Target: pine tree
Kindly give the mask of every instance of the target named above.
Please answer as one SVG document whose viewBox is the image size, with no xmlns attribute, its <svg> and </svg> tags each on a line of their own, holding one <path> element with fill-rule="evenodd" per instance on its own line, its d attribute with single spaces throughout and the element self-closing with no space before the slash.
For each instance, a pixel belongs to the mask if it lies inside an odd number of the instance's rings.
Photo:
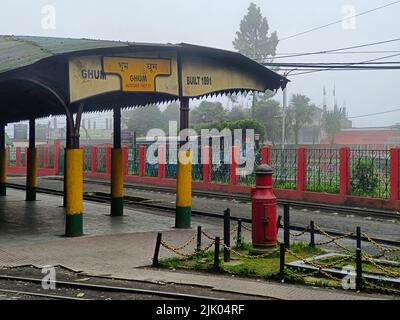
<svg viewBox="0 0 400 320">
<path fill-rule="evenodd" d="M 254 60 L 262 62 L 271 61 L 276 54 L 276 48 L 279 42 L 277 32 L 272 32 L 269 36 L 269 25 L 266 17 L 263 17 L 261 10 L 256 4 L 251 3 L 247 13 L 241 21 L 240 25 L 240 29 L 236 34 L 233 44 L 234 48 L 240 53 Z M 257 100 L 257 96 L 254 92 L 253 96 L 252 109 L 252 115 L 254 118 L 254 110 Z"/>
<path fill-rule="evenodd" d="M 269 25 L 266 17 L 262 17 L 261 9 L 253 3 L 251 3 L 248 9 L 248 13 L 245 15 L 240 24 L 240 31 L 236 32 L 236 37 L 233 43 L 234 48 L 244 55 L 255 60 L 260 61 L 270 60 L 272 58 L 276 55 L 276 48 L 279 40 L 278 39 L 277 32 L 272 32 L 269 36 Z"/>
</svg>

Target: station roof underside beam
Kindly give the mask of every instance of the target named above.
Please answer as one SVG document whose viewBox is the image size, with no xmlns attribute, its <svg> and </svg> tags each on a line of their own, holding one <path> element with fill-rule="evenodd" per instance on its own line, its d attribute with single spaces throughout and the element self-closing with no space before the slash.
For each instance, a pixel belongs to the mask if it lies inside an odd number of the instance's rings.
<svg viewBox="0 0 400 320">
<path fill-rule="evenodd" d="M 7 123 L 64 114 L 66 105 L 70 113 L 76 113 L 83 103 L 85 112 L 111 111 L 114 107 L 128 108 L 172 101 L 185 97 L 198 98 L 210 95 L 255 91 L 277 90 L 286 86 L 287 79 L 239 53 L 218 49 L 187 44 L 155 44 L 81 39 L 73 39 L 20 36 L 0 36 L 0 122 Z"/>
</svg>

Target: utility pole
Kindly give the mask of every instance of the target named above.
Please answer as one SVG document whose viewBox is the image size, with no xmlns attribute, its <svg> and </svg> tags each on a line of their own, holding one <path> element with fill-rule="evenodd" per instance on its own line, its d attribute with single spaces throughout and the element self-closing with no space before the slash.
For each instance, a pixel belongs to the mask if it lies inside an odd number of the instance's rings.
<svg viewBox="0 0 400 320">
<path fill-rule="evenodd" d="M 282 120 L 282 150 L 284 150 L 285 146 L 286 127 L 286 119 L 287 101 L 287 86 L 286 86 L 283 91 L 283 101 Z M 286 72 L 283 76 L 286 77 L 293 71 L 297 70 L 297 68 Z"/>
<path fill-rule="evenodd" d="M 283 91 L 283 107 L 282 114 L 283 112 L 282 121 L 282 149 L 283 151 L 285 147 L 285 143 L 286 125 L 286 117 L 287 99 L 287 88 L 285 87 Z M 286 76 L 288 74 L 285 74 L 285 78 Z"/>
</svg>

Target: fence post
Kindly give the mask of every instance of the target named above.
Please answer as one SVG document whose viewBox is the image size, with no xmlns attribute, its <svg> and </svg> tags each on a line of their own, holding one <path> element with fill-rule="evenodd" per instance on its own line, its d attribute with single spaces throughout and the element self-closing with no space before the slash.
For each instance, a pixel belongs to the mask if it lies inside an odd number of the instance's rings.
<svg viewBox="0 0 400 320">
<path fill-rule="evenodd" d="M 238 147 L 236 146 L 232 146 L 231 149 L 231 155 L 230 174 L 230 184 L 232 185 L 236 185 L 238 182 L 238 176 L 236 173 L 238 166 L 237 161 L 235 160 L 239 159 L 238 154 L 239 156 Z"/>
<path fill-rule="evenodd" d="M 390 195 L 391 201 L 398 201 L 399 199 L 399 185 L 400 181 L 399 176 L 399 172 L 400 160 L 399 162 L 400 149 L 398 148 L 394 148 L 390 149 Z"/>
<path fill-rule="evenodd" d="M 281 226 L 282 216 L 282 215 L 278 215 L 277 220 L 277 231 L 278 233 Z"/>
<path fill-rule="evenodd" d="M 314 221 L 310 221 L 310 242 L 309 246 L 313 248 L 315 247 L 315 228 Z"/>
<path fill-rule="evenodd" d="M 307 152 L 306 148 L 300 147 L 302 148 L 298 148 L 297 153 L 298 153 L 297 160 L 297 189 L 300 193 L 307 190 Z"/>
<path fill-rule="evenodd" d="M 20 147 L 16 147 L 16 158 L 15 165 L 16 167 L 20 167 L 21 163 L 20 159 L 21 160 L 20 154 L 21 156 L 21 151 Z"/>
<path fill-rule="evenodd" d="M 163 144 L 159 144 L 158 147 L 158 178 L 161 179 L 165 178 L 165 173 L 166 155 L 166 146 Z"/>
<path fill-rule="evenodd" d="M 286 247 L 289 248 L 290 248 L 290 208 L 288 203 L 285 203 L 284 206 L 284 242 Z"/>
<path fill-rule="evenodd" d="M 357 244 L 356 245 L 357 248 L 361 248 L 361 228 L 358 226 L 356 229 Z"/>
<path fill-rule="evenodd" d="M 261 164 L 268 164 L 268 166 L 271 162 L 271 157 L 272 151 L 271 146 L 263 145 L 262 144 L 261 151 Z"/>
<path fill-rule="evenodd" d="M 93 145 L 92 144 L 91 151 L 92 152 L 91 159 L 91 172 L 94 173 L 97 171 L 97 146 Z"/>
<path fill-rule="evenodd" d="M 239 248 L 241 246 L 242 242 L 242 220 L 240 219 L 239 218 L 238 223 L 237 236 L 236 247 Z"/>
<path fill-rule="evenodd" d="M 109 175 L 111 174 L 111 145 L 107 145 L 106 148 L 106 155 L 105 153 L 106 159 L 106 174 Z"/>
<path fill-rule="evenodd" d="M 122 148 L 123 166 L 123 175 L 125 178 L 128 174 L 128 148 L 125 144 Z"/>
<path fill-rule="evenodd" d="M 140 145 L 139 147 L 138 162 L 139 160 L 138 165 L 139 172 L 138 173 L 139 177 L 143 177 L 145 176 L 146 164 L 145 150 L 145 146 L 144 145 Z"/>
<path fill-rule="evenodd" d="M 224 262 L 229 262 L 230 260 L 230 250 L 227 248 L 230 248 L 230 210 L 228 207 L 224 212 L 224 245 L 225 243 L 224 250 Z"/>
<path fill-rule="evenodd" d="M 197 250 L 198 252 L 201 251 L 202 241 L 202 228 L 203 227 L 199 226 L 197 228 Z"/>
<path fill-rule="evenodd" d="M 203 146 L 202 158 L 203 166 L 202 164 L 203 172 L 203 183 L 208 184 L 210 181 L 210 171 L 211 161 L 210 152 L 210 148 L 209 146 Z"/>
<path fill-rule="evenodd" d="M 362 253 L 361 248 L 356 248 L 356 290 L 361 290 L 362 288 Z"/>
<path fill-rule="evenodd" d="M 285 273 L 285 254 L 286 248 L 285 243 L 280 243 L 280 269 L 279 273 L 281 281 L 284 281 Z"/>
<path fill-rule="evenodd" d="M 344 196 L 344 197 L 348 195 L 350 192 L 350 148 L 346 147 L 342 147 L 344 148 L 340 148 L 340 169 L 339 173 L 340 177 L 340 195 Z"/>
<path fill-rule="evenodd" d="M 215 240 L 214 260 L 214 262 L 213 269 L 217 271 L 218 269 L 219 271 L 219 262 L 220 244 L 220 237 L 216 237 Z"/>
<path fill-rule="evenodd" d="M 49 160 L 48 153 L 49 152 L 48 145 L 44 145 L 43 148 L 43 168 L 48 168 L 49 164 Z"/>
<path fill-rule="evenodd" d="M 57 140 L 54 140 L 53 151 L 53 166 L 55 174 L 56 175 L 58 174 L 59 170 L 59 162 L 60 152 L 59 154 L 61 142 L 59 139 L 55 139 Z"/>
<path fill-rule="evenodd" d="M 154 255 L 153 260 L 153 267 L 155 267 L 159 266 L 159 258 L 158 260 L 159 254 L 162 238 L 162 233 L 158 233 L 156 243 Z"/>
</svg>

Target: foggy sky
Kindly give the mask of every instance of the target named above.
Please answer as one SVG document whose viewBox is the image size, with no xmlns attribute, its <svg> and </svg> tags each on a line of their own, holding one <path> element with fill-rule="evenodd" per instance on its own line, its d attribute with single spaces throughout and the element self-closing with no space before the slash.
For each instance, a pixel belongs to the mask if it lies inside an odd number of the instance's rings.
<svg viewBox="0 0 400 320">
<path fill-rule="evenodd" d="M 249 0 L 148 0 L 144 1 L 124 0 L 103 1 L 87 0 L 2 0 L 0 15 L 0 34 L 30 35 L 136 41 L 141 42 L 175 43 L 184 42 L 233 50 L 232 41 L 250 2 Z M 400 70 L 394 71 L 332 71 L 292 77 L 288 89 L 288 94 L 299 93 L 309 96 L 316 105 L 322 105 L 322 93 L 324 84 L 328 94 L 328 105 L 331 109 L 333 102 L 332 91 L 336 85 L 337 100 L 341 106 L 345 100 L 349 116 L 356 116 L 376 112 L 400 108 L 400 99 L 399 80 Z M 346 30 L 339 24 L 279 43 L 277 51 L 283 53 L 318 51 L 381 41 L 399 37 L 399 23 L 400 4 L 356 18 L 356 30 Z M 394 0 L 331 0 L 327 1 L 315 0 L 300 1 L 296 0 L 277 1 L 253 0 L 261 7 L 263 15 L 267 17 L 272 31 L 276 30 L 281 38 L 343 18 L 342 9 L 344 5 L 354 5 L 358 13 L 380 6 Z M 358 62 L 380 57 L 390 54 L 354 54 L 350 55 L 326 55 L 281 59 L 278 62 Z M 400 122 L 400 112 L 354 120 L 354 126 L 385 126 Z M 56 30 L 45 30 L 41 28 L 42 8 L 46 4 L 54 5 L 57 11 Z M 389 44 L 364 48 L 359 50 L 400 50 L 400 41 Z M 388 59 L 392 61 L 400 61 L 400 56 Z M 275 97 L 281 101 L 281 93 Z"/>
</svg>

